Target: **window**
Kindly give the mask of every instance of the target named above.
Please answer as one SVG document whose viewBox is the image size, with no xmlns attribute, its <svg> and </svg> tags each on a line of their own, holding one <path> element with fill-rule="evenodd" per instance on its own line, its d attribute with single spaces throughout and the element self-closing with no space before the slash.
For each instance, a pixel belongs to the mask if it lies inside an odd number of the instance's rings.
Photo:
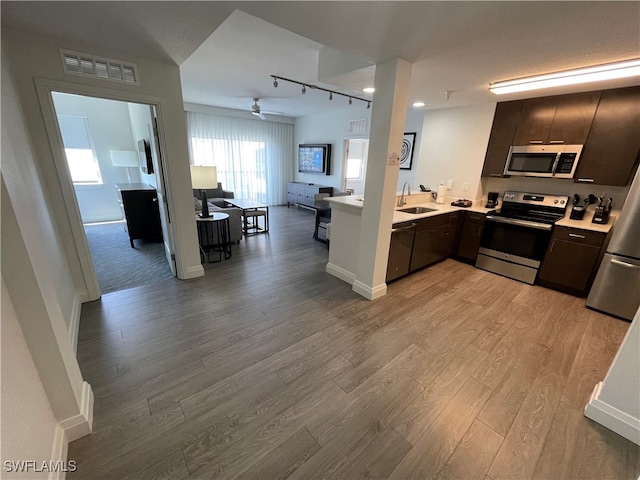
<svg viewBox="0 0 640 480">
<path fill-rule="evenodd" d="M 58 121 L 63 141 L 67 162 L 73 183 L 86 185 L 97 184 L 102 184 L 102 176 L 90 133 L 88 121 L 87 117 L 66 115 L 58 115 Z"/>
</svg>

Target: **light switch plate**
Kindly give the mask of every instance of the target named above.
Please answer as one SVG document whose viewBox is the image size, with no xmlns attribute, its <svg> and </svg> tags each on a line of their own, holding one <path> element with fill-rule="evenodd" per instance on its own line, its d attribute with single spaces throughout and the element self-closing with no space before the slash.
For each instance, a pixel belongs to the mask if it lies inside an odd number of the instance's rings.
<svg viewBox="0 0 640 480">
<path fill-rule="evenodd" d="M 453 179 L 448 179 L 447 182 L 447 188 L 448 190 L 452 190 L 453 188 Z"/>
</svg>

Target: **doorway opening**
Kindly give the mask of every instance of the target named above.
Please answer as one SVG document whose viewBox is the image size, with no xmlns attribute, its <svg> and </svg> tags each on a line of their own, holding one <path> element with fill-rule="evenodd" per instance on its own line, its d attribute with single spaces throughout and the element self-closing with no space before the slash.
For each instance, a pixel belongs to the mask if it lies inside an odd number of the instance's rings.
<svg viewBox="0 0 640 480">
<path fill-rule="evenodd" d="M 100 290 L 103 294 L 149 284 L 172 278 L 176 273 L 170 218 L 167 209 L 164 169 L 157 129 L 155 105 L 145 104 L 53 91 L 51 93 L 55 119 L 60 135 L 73 190 Z M 142 216 L 135 221 L 145 223 L 145 228 L 156 229 L 153 236 L 135 234 L 138 238 L 132 239 L 131 209 L 125 206 L 123 193 L 129 189 L 145 191 L 148 195 L 146 207 L 144 199 L 136 198 L 134 205 Z M 140 152 L 139 144 L 149 146 Z"/>
<path fill-rule="evenodd" d="M 344 153 L 343 180 L 344 190 L 352 192 L 355 195 L 364 195 L 364 191 L 366 175 L 367 161 L 369 142 L 369 138 L 350 138 L 344 140 Z"/>
</svg>

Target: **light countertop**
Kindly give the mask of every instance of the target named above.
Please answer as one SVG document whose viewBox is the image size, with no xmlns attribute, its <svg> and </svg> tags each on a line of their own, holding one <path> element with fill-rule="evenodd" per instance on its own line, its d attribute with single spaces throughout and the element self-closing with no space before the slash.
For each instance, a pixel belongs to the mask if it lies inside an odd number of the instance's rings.
<svg viewBox="0 0 640 480">
<path fill-rule="evenodd" d="M 451 202 L 456 199 L 447 198 L 444 204 L 440 204 L 433 201 L 424 201 L 426 197 L 418 198 L 407 197 L 408 203 L 402 207 L 395 207 L 393 218 L 393 224 L 401 223 L 419 219 L 431 217 L 456 211 L 468 211 L 486 214 L 494 208 L 484 208 L 484 201 L 474 201 L 472 206 L 467 208 L 452 206 Z M 612 212 L 608 223 L 604 225 L 591 223 L 593 212 L 593 208 L 588 208 L 586 212 L 583 220 L 573 220 L 569 218 L 570 214 L 570 207 L 568 207 L 564 218 L 557 222 L 556 225 L 566 227 L 606 233 L 610 231 L 619 212 L 615 210 Z M 364 202 L 362 196 L 327 197 L 332 207 L 353 210 L 361 210 Z M 435 210 L 429 212 L 418 214 L 414 214 L 398 211 L 402 208 L 409 208 L 412 207 L 424 207 Z"/>
</svg>

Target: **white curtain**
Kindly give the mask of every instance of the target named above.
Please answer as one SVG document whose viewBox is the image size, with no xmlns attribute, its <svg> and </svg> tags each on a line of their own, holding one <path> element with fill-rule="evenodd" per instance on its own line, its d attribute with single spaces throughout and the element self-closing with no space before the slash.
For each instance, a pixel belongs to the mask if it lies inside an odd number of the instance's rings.
<svg viewBox="0 0 640 480">
<path fill-rule="evenodd" d="M 195 165 L 216 166 L 218 179 L 224 189 L 234 192 L 235 198 L 246 198 L 270 205 L 280 205 L 286 203 L 286 186 L 293 163 L 293 125 L 273 122 L 211 115 L 187 111 L 187 119 L 190 153 L 190 164 Z"/>
</svg>

